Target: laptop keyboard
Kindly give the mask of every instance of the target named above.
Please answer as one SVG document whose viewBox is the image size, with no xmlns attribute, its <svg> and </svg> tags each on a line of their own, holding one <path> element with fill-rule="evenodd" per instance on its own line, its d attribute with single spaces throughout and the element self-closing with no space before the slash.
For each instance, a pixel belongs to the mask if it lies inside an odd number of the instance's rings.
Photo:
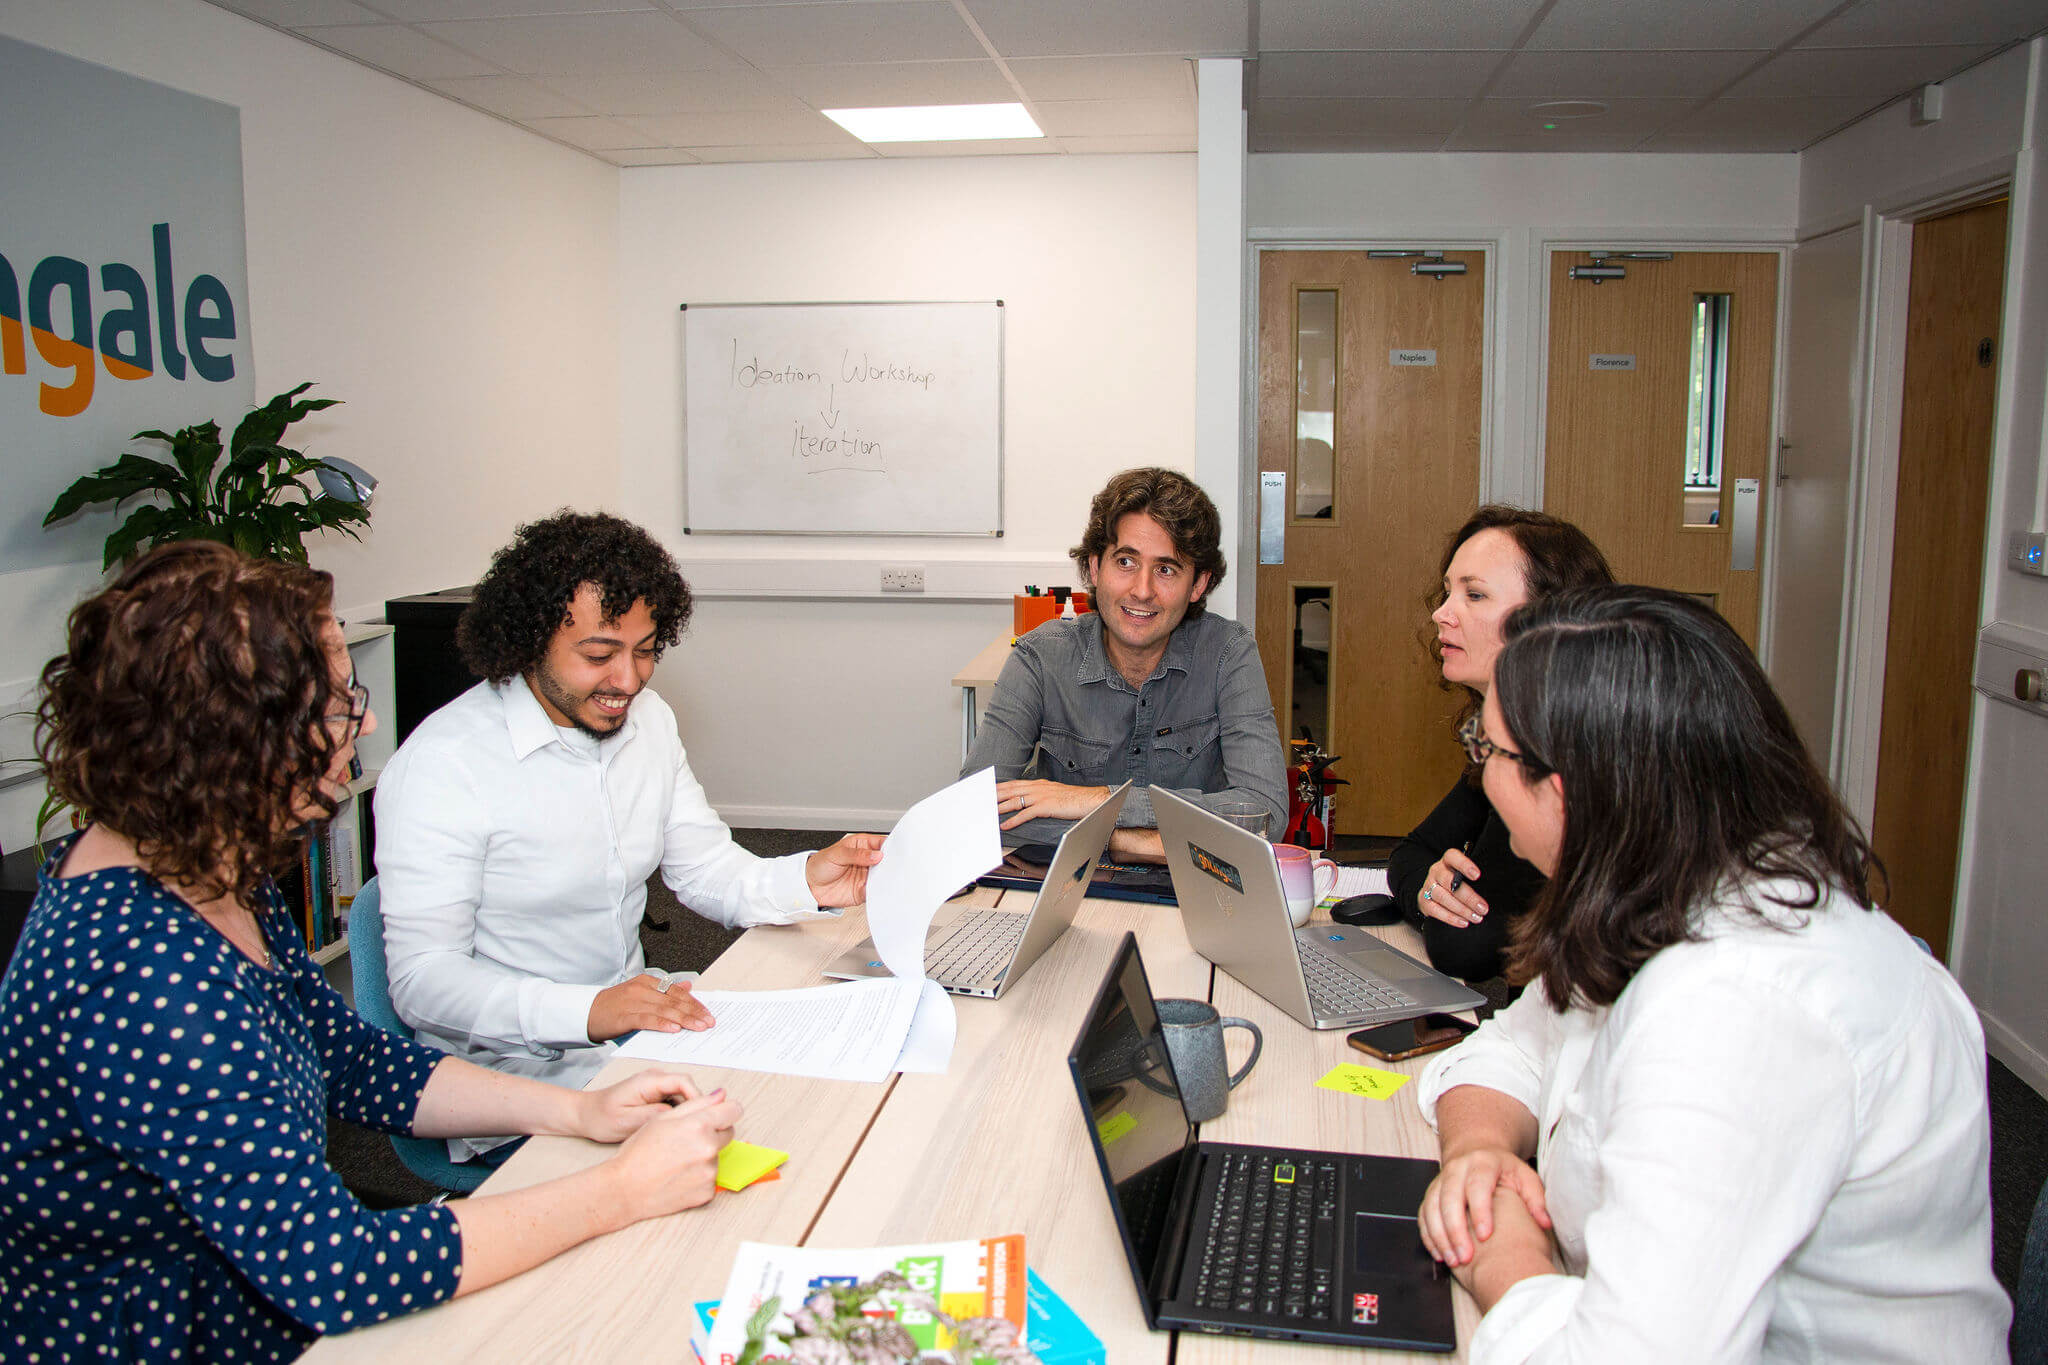
<svg viewBox="0 0 2048 1365">
<path fill-rule="evenodd" d="M 1352 1015 L 1390 1008 L 1416 1008 L 1416 1002 L 1409 996 L 1393 987 L 1365 979 L 1318 951 L 1301 954 L 1304 977 L 1315 1013 L 1320 1017 Z"/>
<path fill-rule="evenodd" d="M 1013 957 L 1028 916 L 1001 912 L 982 912 L 967 916 L 944 940 L 927 948 L 925 970 L 929 977 L 962 982 L 978 981 L 998 971 Z"/>
<path fill-rule="evenodd" d="M 1338 1171 L 1336 1162 L 1308 1154 L 1292 1160 L 1286 1153 L 1229 1151 L 1216 1155 L 1221 1168 L 1207 1241 L 1201 1249 L 1193 1296 L 1196 1306 L 1208 1310 L 1327 1321 L 1334 1316 L 1334 1269 L 1337 1262 Z"/>
</svg>

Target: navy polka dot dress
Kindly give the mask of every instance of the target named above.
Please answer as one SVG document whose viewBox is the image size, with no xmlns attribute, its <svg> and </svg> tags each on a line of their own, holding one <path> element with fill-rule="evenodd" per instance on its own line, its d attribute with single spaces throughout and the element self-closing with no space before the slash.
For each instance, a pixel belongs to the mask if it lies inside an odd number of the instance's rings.
<svg viewBox="0 0 2048 1365">
<path fill-rule="evenodd" d="M 387 1131 L 406 1131 L 438 1054 L 366 1024 L 330 988 L 274 896 L 261 922 L 276 968 L 254 964 L 149 874 L 123 868 L 55 879 L 69 839 L 44 866 L 37 896 L 0 994 L 0 1361 L 261 1361 L 293 1359 L 318 1335 L 366 1325 L 452 1296 L 460 1274 L 456 1218 L 445 1206 L 369 1212 L 351 1196 L 325 1160 L 327 1113 Z"/>
</svg>

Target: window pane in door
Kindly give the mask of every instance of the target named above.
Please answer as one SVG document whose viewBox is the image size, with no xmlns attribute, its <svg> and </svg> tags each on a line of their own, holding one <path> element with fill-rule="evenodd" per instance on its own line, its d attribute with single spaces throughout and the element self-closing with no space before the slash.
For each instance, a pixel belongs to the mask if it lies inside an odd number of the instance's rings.
<svg viewBox="0 0 2048 1365">
<path fill-rule="evenodd" d="M 1334 468 L 1336 382 L 1339 360 L 1337 339 L 1338 291 L 1331 289 L 1296 290 L 1296 366 L 1294 516 L 1298 519 L 1330 518 L 1335 515 Z"/>
</svg>

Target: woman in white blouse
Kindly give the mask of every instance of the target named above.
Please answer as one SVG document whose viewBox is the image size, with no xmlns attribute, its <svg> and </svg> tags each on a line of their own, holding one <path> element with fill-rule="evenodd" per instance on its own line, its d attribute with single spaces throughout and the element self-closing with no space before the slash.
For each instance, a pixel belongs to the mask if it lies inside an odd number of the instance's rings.
<svg viewBox="0 0 2048 1365">
<path fill-rule="evenodd" d="M 1549 875 L 1547 891 L 1517 931 L 1509 973 L 1538 984 L 1424 1074 L 1421 1103 L 1439 1131 L 1443 1168 L 1419 1212 L 1424 1242 L 1474 1295 L 1485 1315 L 1468 1351 L 1475 1365 L 1529 1361 L 1979 1362 L 2004 1359 L 2009 1306 L 1991 1271 L 1984 1043 L 1972 1007 L 1943 968 L 1874 905 L 1882 874 L 1869 847 L 1822 777 L 1749 650 L 1721 618 L 1680 594 L 1625 586 L 1577 590 L 1529 605 L 1510 618 L 1492 693 L 1463 736 L 1517 853 Z"/>
</svg>

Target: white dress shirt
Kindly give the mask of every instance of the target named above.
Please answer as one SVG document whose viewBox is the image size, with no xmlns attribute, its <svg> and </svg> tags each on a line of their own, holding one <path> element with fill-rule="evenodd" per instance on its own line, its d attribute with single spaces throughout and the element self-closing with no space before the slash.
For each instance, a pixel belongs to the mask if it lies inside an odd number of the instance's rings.
<svg viewBox="0 0 2048 1365">
<path fill-rule="evenodd" d="M 1840 898 L 1811 913 L 1770 908 L 1775 926 L 1716 906 L 1699 919 L 1706 938 L 1665 948 L 1640 970 L 1611 1008 L 1552 1011 L 1538 985 L 1425 1071 L 1418 1098 L 1432 1124 L 1439 1096 L 1456 1085 L 1478 1085 L 1513 1097 L 1537 1117 L 1538 1163 L 1565 1272 L 1518 1282 L 1483 1319 L 1468 1348 L 1472 1365 L 1530 1362 L 1970 1362 L 2003 1361 L 2010 1307 L 1991 1269 L 1985 1055 L 1980 1026 L 1962 990 L 1889 918 Z"/>
<path fill-rule="evenodd" d="M 480 1064 L 578 1087 L 601 1070 L 614 1048 L 592 1044 L 586 1028 L 594 996 L 645 969 L 639 938 L 648 878 L 657 866 L 684 906 L 731 927 L 788 922 L 821 913 L 805 879 L 805 853 L 764 861 L 735 844 L 690 770 L 670 707 L 650 688 L 638 693 L 618 734 L 602 739 L 553 723 L 522 678 L 501 687 L 479 684 L 423 721 L 384 769 L 375 794 L 377 860 L 392 1003 L 423 1043 Z M 498 1145 L 487 1140 L 450 1142 L 456 1156 Z"/>
</svg>

